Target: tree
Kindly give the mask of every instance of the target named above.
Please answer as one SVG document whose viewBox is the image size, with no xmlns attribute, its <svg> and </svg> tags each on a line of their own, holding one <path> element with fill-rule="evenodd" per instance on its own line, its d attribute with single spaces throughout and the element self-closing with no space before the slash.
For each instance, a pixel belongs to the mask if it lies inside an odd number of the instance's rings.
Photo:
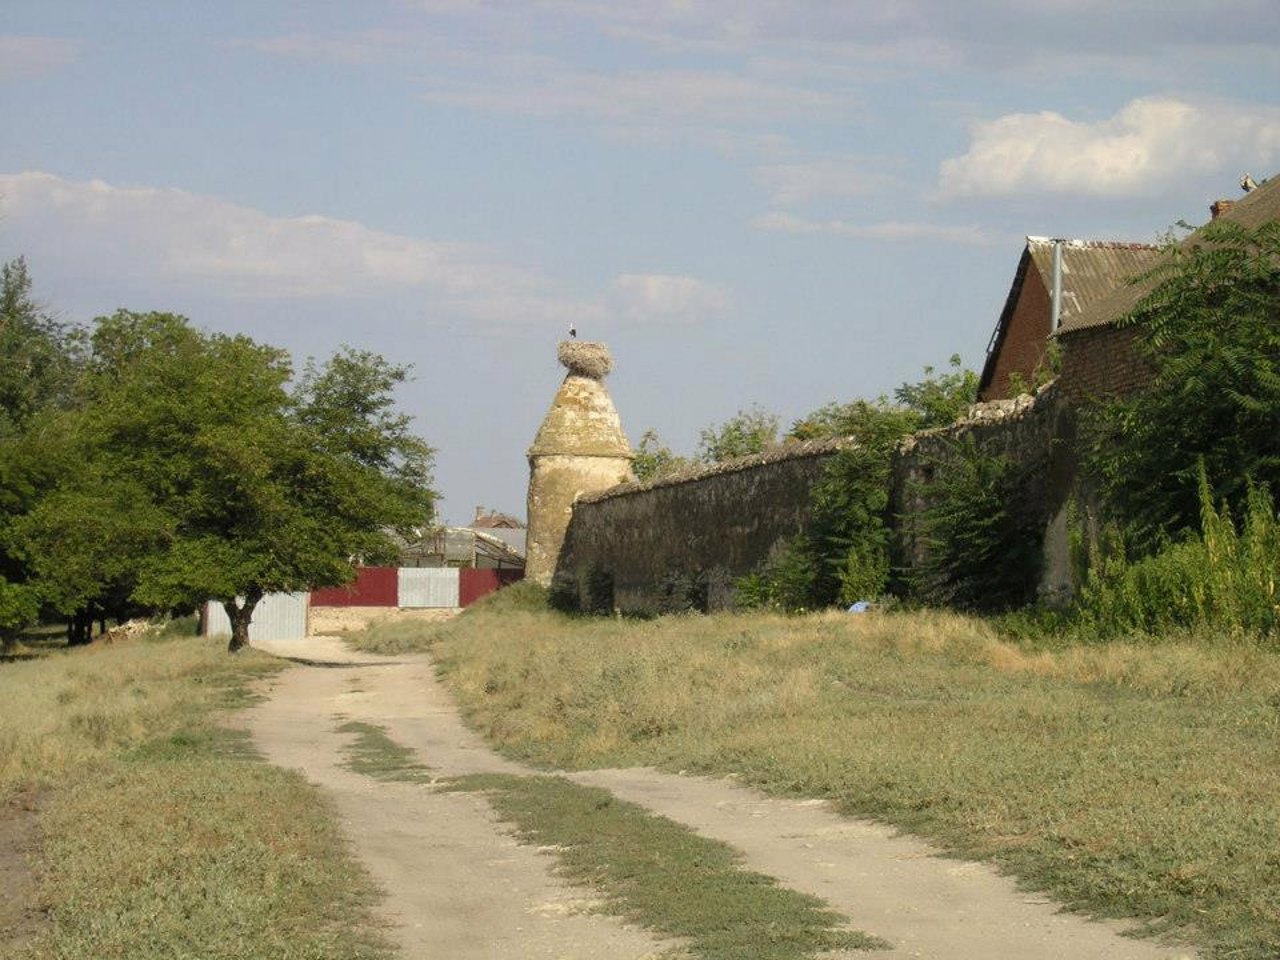
<svg viewBox="0 0 1280 960">
<path fill-rule="evenodd" d="M 742 410 L 719 426 L 711 426 L 701 430 L 698 457 L 702 462 L 713 463 L 761 452 L 776 443 L 779 426 L 779 418 L 758 405 L 754 405 L 747 409 Z"/>
<path fill-rule="evenodd" d="M 291 366 L 286 353 L 244 337 L 203 333 L 175 314 L 121 312 L 98 320 L 92 336 L 83 408 L 65 414 L 63 427 L 75 450 L 77 466 L 24 527 L 25 545 L 37 566 L 50 571 L 79 563 L 110 572 L 111 590 L 124 591 L 130 601 L 154 609 L 190 608 L 210 599 L 221 602 L 232 624 L 231 652 L 245 646 L 254 608 L 266 593 L 341 584 L 352 579 L 354 560 L 387 557 L 393 548 L 386 529 L 426 525 L 432 516 L 431 449 L 408 431 L 408 418 L 395 413 L 391 392 L 409 372 L 372 354 L 347 350 L 321 366 L 310 364 L 291 391 Z M 105 497 L 119 497 L 123 507 L 117 519 L 69 542 L 55 533 Z M 127 560 L 114 568 L 99 564 L 104 543 Z M 67 595 L 64 606 L 86 599 Z"/>
<path fill-rule="evenodd" d="M 677 456 L 660 438 L 655 430 L 651 428 L 645 431 L 638 446 L 633 452 L 632 468 L 636 479 L 642 482 L 659 479 L 689 466 L 690 462 L 687 458 Z"/>
<path fill-rule="evenodd" d="M 47 406 L 68 403 L 77 372 L 81 343 L 79 332 L 48 315 L 31 296 L 31 280 L 24 260 L 20 258 L 0 265 L 0 435 L 11 435 L 21 430 L 34 414 Z"/>
<path fill-rule="evenodd" d="M 30 567 L 13 545 L 14 526 L 56 482 L 56 457 L 38 447 L 57 444 L 57 435 L 33 426 L 47 411 L 72 405 L 82 356 L 80 332 L 50 317 L 31 296 L 31 280 L 22 258 L 0 265 L 0 641 L 6 649 L 14 643 L 19 630 L 36 620 L 44 598 Z"/>
<path fill-rule="evenodd" d="M 788 437 L 807 441 L 841 436 L 854 442 L 830 459 L 811 491 L 811 516 L 803 536 L 793 543 L 775 569 L 781 584 L 756 583 L 783 606 L 812 608 L 873 598 L 887 591 L 890 573 L 890 478 L 893 453 L 901 439 L 918 430 L 950 424 L 964 415 L 976 398 L 977 374 L 963 369 L 958 355 L 951 357 L 949 371 L 940 374 L 927 365 L 922 380 L 898 386 L 893 395 L 825 405 L 792 424 Z"/>
<path fill-rule="evenodd" d="M 1201 510 L 1197 476 L 1202 462 L 1213 502 L 1242 507 L 1251 481 L 1280 488 L 1280 279 L 1280 221 L 1252 229 L 1226 219 L 1211 222 L 1188 241 L 1170 249 L 1160 265 L 1140 279 L 1156 285 L 1118 325 L 1134 330 L 1138 349 L 1153 371 L 1144 385 L 1127 396 L 1100 401 L 1085 413 L 1086 463 L 1099 486 L 1107 509 L 1127 526 L 1132 545 L 1141 553 L 1151 552 L 1164 540 L 1197 527 Z"/>
</svg>

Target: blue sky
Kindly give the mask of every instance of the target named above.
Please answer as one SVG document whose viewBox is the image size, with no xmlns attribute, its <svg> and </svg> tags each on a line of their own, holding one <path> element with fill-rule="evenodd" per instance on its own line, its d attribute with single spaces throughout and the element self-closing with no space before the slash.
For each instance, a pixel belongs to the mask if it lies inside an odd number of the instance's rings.
<svg viewBox="0 0 1280 960">
<path fill-rule="evenodd" d="M 416 379 L 399 398 L 437 454 L 444 517 L 465 522 L 478 504 L 523 514 L 527 448 L 560 380 L 554 347 L 570 326 L 610 344 L 617 364 L 608 384 L 633 443 L 650 426 L 679 451 L 692 452 L 700 429 L 757 402 L 789 421 L 826 402 L 880 394 L 955 354 L 979 368 L 1026 234 L 1153 241 L 1177 221 L 1203 222 L 1211 199 L 1237 196 L 1239 175 L 1280 173 L 1280 7 L 1272 0 L 973 0 L 806 2 L 367 0 L 360 2 L 77 2 L 6 0 L 0 37 L 0 260 L 26 255 L 39 298 L 64 318 L 82 322 L 120 307 L 179 311 L 209 330 L 242 332 L 291 350 L 299 362 L 349 343 L 415 366 Z"/>
</svg>

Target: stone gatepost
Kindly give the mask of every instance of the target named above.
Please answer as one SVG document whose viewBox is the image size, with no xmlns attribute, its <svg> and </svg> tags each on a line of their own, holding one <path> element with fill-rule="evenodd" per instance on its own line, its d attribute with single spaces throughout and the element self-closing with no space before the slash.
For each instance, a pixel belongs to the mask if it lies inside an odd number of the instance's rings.
<svg viewBox="0 0 1280 960">
<path fill-rule="evenodd" d="M 607 489 L 632 478 L 631 463 L 633 455 L 616 410 L 603 382 L 612 367 L 612 359 L 604 343 L 569 340 L 559 344 L 558 359 L 569 370 L 528 452 L 530 467 L 526 569 L 526 578 L 544 585 L 550 585 L 575 502 L 582 495 Z"/>
</svg>

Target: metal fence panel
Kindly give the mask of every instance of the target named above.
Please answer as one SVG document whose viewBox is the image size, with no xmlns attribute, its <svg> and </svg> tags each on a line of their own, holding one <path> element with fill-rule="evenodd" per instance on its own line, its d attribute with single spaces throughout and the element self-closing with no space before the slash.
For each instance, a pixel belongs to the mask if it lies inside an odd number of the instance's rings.
<svg viewBox="0 0 1280 960">
<path fill-rule="evenodd" d="M 399 606 L 397 567 L 359 567 L 355 579 L 350 585 L 341 587 L 321 588 L 312 591 L 311 598 L 312 606 L 360 606 L 393 607 Z"/>
<path fill-rule="evenodd" d="M 258 641 L 304 639 L 307 635 L 309 594 L 305 592 L 270 594 L 264 596 L 255 607 L 249 629 L 249 642 Z M 206 604 L 205 633 L 211 636 L 218 635 L 231 636 L 230 622 L 221 604 L 211 601 Z"/>
<path fill-rule="evenodd" d="M 401 567 L 398 572 L 398 588 L 399 604 L 401 608 L 451 608 L 459 606 L 459 570 L 455 568 L 415 568 Z"/>
</svg>

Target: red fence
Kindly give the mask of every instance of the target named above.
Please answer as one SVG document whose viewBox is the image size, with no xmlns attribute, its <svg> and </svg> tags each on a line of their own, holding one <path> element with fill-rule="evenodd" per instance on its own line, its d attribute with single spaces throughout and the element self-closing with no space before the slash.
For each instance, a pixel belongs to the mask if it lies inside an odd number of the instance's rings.
<svg viewBox="0 0 1280 960">
<path fill-rule="evenodd" d="M 311 594 L 311 605 L 326 607 L 372 606 L 377 607 L 400 607 L 399 586 L 399 569 L 394 567 L 358 567 L 356 580 L 346 586 L 315 589 Z M 482 597 L 524 577 L 523 570 L 502 569 L 460 569 L 458 573 L 458 593 L 457 606 L 466 607 Z M 415 606 L 414 600 L 407 600 L 408 605 Z"/>
<path fill-rule="evenodd" d="M 501 588 L 524 578 L 524 571 L 511 569 L 461 569 L 460 573 L 459 596 L 459 607 L 467 607 L 482 597 Z"/>
<path fill-rule="evenodd" d="M 311 595 L 312 606 L 331 606 L 335 607 L 360 606 L 398 607 L 398 569 L 394 567 L 364 567 L 358 569 L 356 580 L 346 586 L 315 589 Z"/>
</svg>

